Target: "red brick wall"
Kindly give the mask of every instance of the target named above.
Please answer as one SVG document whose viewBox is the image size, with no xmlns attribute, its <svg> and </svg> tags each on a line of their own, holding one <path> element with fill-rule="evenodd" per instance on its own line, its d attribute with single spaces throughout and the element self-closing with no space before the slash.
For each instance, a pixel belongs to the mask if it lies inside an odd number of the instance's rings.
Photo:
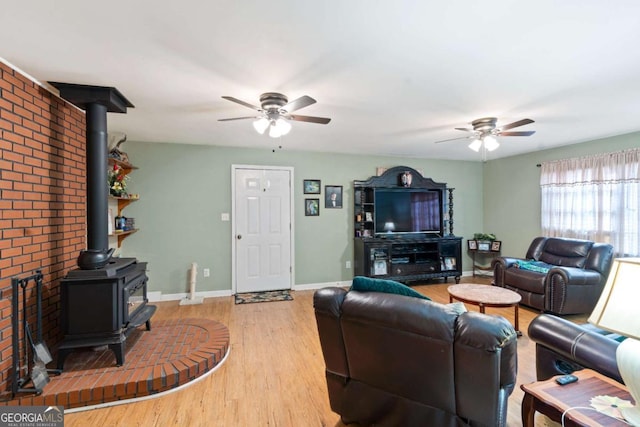
<svg viewBox="0 0 640 427">
<path fill-rule="evenodd" d="M 85 219 L 85 114 L 6 65 L 0 62 L 0 400 L 10 391 L 13 372 L 12 368 L 11 289 L 11 278 L 30 276 L 39 268 L 44 273 L 43 300 L 43 336 L 51 351 L 61 338 L 59 326 L 59 282 L 69 269 L 74 268 L 78 252 L 85 247 L 86 224 Z M 34 316 L 34 297 L 28 292 L 29 315 Z M 35 317 L 31 317 L 30 323 L 35 324 Z"/>
</svg>

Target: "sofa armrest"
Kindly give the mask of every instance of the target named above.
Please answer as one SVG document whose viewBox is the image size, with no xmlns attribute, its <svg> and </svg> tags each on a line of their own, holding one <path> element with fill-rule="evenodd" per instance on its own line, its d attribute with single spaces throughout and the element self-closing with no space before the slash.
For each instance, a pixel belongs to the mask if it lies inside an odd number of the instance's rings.
<svg viewBox="0 0 640 427">
<path fill-rule="evenodd" d="M 521 258 L 505 257 L 497 257 L 491 262 L 491 267 L 493 271 L 493 279 L 492 284 L 500 287 L 504 287 L 504 272 L 509 268 L 513 266 L 517 261 L 521 261 Z"/>
<path fill-rule="evenodd" d="M 585 285 L 598 286 L 602 281 L 602 276 L 598 271 L 592 270 L 588 270 L 574 267 L 554 266 L 548 271 L 547 276 L 548 281 L 552 280 L 553 275 L 557 275 L 561 276 L 563 282 L 569 286 L 580 285 Z"/>
<path fill-rule="evenodd" d="M 317 290 L 314 294 L 313 302 L 316 318 L 317 327 L 327 372 L 337 375 L 346 379 L 349 377 L 349 371 L 343 337 L 341 322 L 341 307 L 347 293 L 345 289 L 334 287 L 328 287 Z"/>
<path fill-rule="evenodd" d="M 589 313 L 593 310 L 602 292 L 604 282 L 600 273 L 593 270 L 585 270 L 580 268 L 557 266 L 550 269 L 546 276 L 544 289 L 545 293 L 544 304 L 544 310 L 552 313 L 564 315 L 568 314 Z"/>
<path fill-rule="evenodd" d="M 536 371 L 538 380 L 544 380 L 556 375 L 570 372 L 584 368 L 592 369 L 618 381 L 623 382 L 618 369 L 616 359 L 616 351 L 619 343 L 615 340 L 579 325 L 557 316 L 546 314 L 540 314 L 531 321 L 528 330 L 529 338 L 536 343 Z"/>
<path fill-rule="evenodd" d="M 524 260 L 520 258 L 508 257 L 497 257 L 492 261 L 492 265 L 495 266 L 495 264 L 501 264 L 505 269 L 510 267 L 514 265 L 517 261 L 522 261 Z"/>
</svg>

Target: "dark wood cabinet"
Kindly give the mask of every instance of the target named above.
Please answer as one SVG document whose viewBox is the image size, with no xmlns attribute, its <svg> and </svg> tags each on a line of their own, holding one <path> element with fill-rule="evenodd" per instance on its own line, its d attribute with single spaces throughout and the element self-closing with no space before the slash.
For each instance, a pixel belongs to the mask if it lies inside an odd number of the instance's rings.
<svg viewBox="0 0 640 427">
<path fill-rule="evenodd" d="M 411 281 L 453 277 L 458 284 L 462 274 L 461 263 L 461 237 L 444 237 L 442 238 L 407 239 L 355 238 L 355 275 L 390 279 L 401 281 Z"/>
<path fill-rule="evenodd" d="M 354 245 L 355 275 L 384 278 L 402 281 L 410 281 L 454 277 L 457 284 L 462 274 L 462 238 L 453 235 L 452 208 L 452 189 L 423 176 L 417 171 L 409 167 L 399 166 L 388 170 L 379 176 L 372 177 L 365 181 L 354 181 Z"/>
</svg>

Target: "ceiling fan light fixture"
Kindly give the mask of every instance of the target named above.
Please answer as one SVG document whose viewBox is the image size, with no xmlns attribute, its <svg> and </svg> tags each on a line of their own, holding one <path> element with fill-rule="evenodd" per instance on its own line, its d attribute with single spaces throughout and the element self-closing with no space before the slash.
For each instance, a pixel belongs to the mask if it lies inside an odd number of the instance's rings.
<svg viewBox="0 0 640 427">
<path fill-rule="evenodd" d="M 270 121 L 266 118 L 263 117 L 253 122 L 253 125 L 256 131 L 260 134 L 264 134 L 264 133 L 269 126 L 270 125 Z"/>
<path fill-rule="evenodd" d="M 488 135 L 484 137 L 484 145 L 487 150 L 491 152 L 498 148 L 499 146 L 500 145 L 495 137 L 491 135 Z"/>
<path fill-rule="evenodd" d="M 479 139 L 479 138 L 475 138 L 468 147 L 474 151 L 478 153 L 482 145 L 482 140 Z"/>
<path fill-rule="evenodd" d="M 291 129 L 291 125 L 286 119 L 279 118 L 271 122 L 269 132 L 269 136 L 275 138 L 285 135 L 289 133 Z"/>
</svg>

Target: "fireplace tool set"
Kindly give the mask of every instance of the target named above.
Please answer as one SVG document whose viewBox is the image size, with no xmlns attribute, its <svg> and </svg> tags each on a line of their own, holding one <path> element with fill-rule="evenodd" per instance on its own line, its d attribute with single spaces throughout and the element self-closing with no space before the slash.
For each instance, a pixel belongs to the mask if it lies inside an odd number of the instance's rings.
<svg viewBox="0 0 640 427">
<path fill-rule="evenodd" d="M 45 366 L 53 360 L 48 348 L 42 337 L 42 288 L 43 274 L 38 269 L 34 275 L 20 279 L 12 278 L 12 288 L 13 294 L 12 302 L 13 370 L 12 393 L 33 392 L 40 394 L 46 384 L 50 382 L 49 373 L 59 374 L 60 370 L 48 370 Z M 35 336 L 28 321 L 27 288 L 30 282 L 35 283 L 36 307 L 36 317 Z"/>
</svg>

